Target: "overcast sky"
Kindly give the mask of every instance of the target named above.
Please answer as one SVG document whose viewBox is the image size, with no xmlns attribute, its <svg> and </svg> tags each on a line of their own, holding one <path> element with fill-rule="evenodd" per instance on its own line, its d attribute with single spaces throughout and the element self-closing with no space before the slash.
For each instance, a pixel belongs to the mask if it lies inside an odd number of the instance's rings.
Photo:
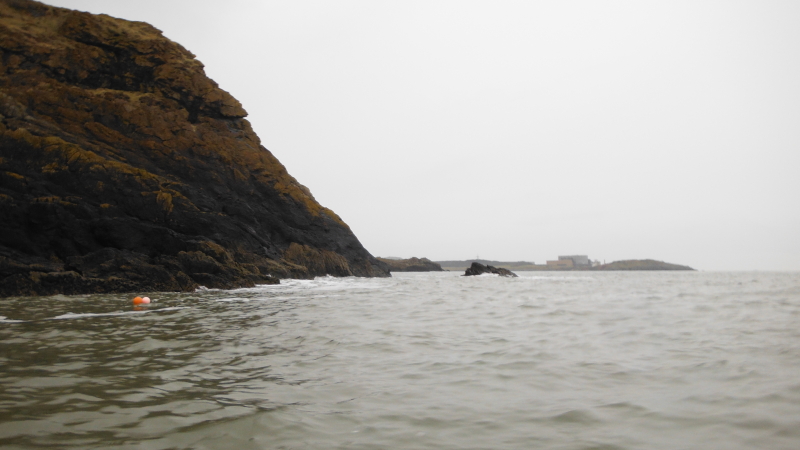
<svg viewBox="0 0 800 450">
<path fill-rule="evenodd" d="M 242 102 L 261 141 L 316 198 L 342 216 L 372 255 L 428 258 L 435 260 L 475 258 L 543 262 L 567 254 L 583 254 L 604 261 L 651 258 L 707 270 L 800 270 L 800 2 L 794 1 L 384 1 L 309 1 L 49 0 L 49 4 L 151 23 L 199 57 L 211 78 Z"/>
</svg>

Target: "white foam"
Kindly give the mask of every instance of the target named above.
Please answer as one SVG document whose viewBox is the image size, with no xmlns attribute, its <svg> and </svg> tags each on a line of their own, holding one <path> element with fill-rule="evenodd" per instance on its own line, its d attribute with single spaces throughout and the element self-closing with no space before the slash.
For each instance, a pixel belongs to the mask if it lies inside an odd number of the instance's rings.
<svg viewBox="0 0 800 450">
<path fill-rule="evenodd" d="M 20 320 L 8 319 L 8 318 L 4 316 L 0 316 L 0 322 L 5 323 L 19 323 L 24 322 L 26 321 Z"/>
<path fill-rule="evenodd" d="M 565 280 L 570 281 L 574 280 L 577 281 L 587 281 L 585 280 L 593 281 L 597 281 L 596 277 L 586 276 L 520 276 L 519 279 L 526 280 L 544 280 L 561 281 Z"/>
<path fill-rule="evenodd" d="M 121 316 L 133 314 L 141 314 L 153 312 L 168 311 L 186 309 L 189 307 L 165 307 L 167 308 L 149 309 L 138 311 L 122 311 L 107 313 L 73 313 L 71 312 L 47 319 L 45 320 L 62 320 L 92 317 L 115 316 Z"/>
<path fill-rule="evenodd" d="M 317 277 L 312 280 L 282 280 L 280 285 L 277 285 L 277 287 L 312 290 L 317 291 L 331 291 L 357 289 L 361 290 L 368 289 L 383 289 L 391 285 L 397 284 L 394 280 L 383 278 L 370 278 L 368 279 L 356 277 L 341 277 L 326 276 L 322 277 Z"/>
</svg>

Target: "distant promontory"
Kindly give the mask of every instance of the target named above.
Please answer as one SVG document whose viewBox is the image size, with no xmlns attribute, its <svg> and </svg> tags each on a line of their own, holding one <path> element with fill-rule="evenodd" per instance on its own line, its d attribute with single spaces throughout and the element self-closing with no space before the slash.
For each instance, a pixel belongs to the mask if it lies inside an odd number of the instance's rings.
<svg viewBox="0 0 800 450">
<path fill-rule="evenodd" d="M 384 258 L 378 257 L 377 259 L 388 266 L 390 272 L 421 272 L 444 271 L 444 269 L 438 264 L 426 258 L 420 258 L 414 257 L 407 259 Z"/>
<path fill-rule="evenodd" d="M 453 271 L 462 271 L 469 267 L 476 262 L 481 264 L 504 268 L 515 271 L 637 271 L 648 270 L 652 271 L 663 270 L 684 270 L 691 271 L 696 270 L 688 266 L 668 263 L 651 259 L 637 260 L 627 260 L 617 261 L 606 264 L 591 261 L 584 256 L 576 255 L 579 257 L 560 257 L 559 260 L 549 261 L 545 264 L 537 264 L 527 261 L 500 261 L 476 259 L 472 260 L 458 260 L 436 261 L 444 270 Z"/>
<path fill-rule="evenodd" d="M 643 260 L 628 260 L 618 261 L 593 267 L 590 270 L 615 270 L 619 271 L 626 270 L 677 270 L 692 271 L 696 270 L 688 266 L 667 263 L 650 259 Z"/>
</svg>

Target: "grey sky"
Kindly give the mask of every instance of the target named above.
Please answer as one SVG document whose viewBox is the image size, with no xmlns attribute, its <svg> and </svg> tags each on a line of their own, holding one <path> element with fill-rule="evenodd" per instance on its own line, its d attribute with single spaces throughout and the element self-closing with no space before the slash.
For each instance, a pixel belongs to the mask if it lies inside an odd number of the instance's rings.
<svg viewBox="0 0 800 450">
<path fill-rule="evenodd" d="M 208 75 L 242 102 L 261 140 L 320 201 L 343 217 L 369 251 L 378 256 L 424 256 L 435 259 L 483 258 L 543 262 L 560 254 L 585 254 L 600 260 L 652 258 L 704 269 L 800 270 L 800 25 L 800 2 L 790 1 L 553 1 L 549 2 L 445 1 L 227 1 L 189 1 L 59 0 L 46 3 L 151 23 L 198 56 Z"/>
</svg>

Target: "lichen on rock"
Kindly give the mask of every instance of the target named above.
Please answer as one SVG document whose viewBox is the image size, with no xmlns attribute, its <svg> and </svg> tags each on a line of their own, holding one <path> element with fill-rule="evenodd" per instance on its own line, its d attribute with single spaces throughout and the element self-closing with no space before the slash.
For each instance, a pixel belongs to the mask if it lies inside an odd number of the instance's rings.
<svg viewBox="0 0 800 450">
<path fill-rule="evenodd" d="M 202 64 L 186 49 L 164 37 L 160 31 L 147 24 L 52 7 L 30 0 L 0 1 L 0 263 L 0 296 L 142 291 L 186 291 L 200 286 L 229 288 L 276 282 L 279 278 L 323 275 L 388 276 L 387 268 L 368 253 L 338 215 L 318 204 L 308 189 L 295 180 L 253 132 L 240 103 L 205 75 Z"/>
</svg>

